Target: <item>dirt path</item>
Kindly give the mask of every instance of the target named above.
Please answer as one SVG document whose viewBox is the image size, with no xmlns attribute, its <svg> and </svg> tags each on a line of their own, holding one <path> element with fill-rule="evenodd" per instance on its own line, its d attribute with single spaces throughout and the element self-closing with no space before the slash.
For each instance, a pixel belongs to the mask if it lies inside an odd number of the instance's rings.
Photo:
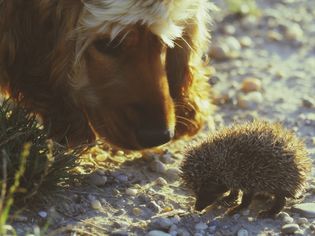
<svg viewBox="0 0 315 236">
<path fill-rule="evenodd" d="M 145 235 L 150 231 L 149 235 L 217 235 L 280 235 L 282 225 L 297 222 L 299 229 L 295 230 L 295 235 L 315 235 L 315 218 L 307 217 L 293 213 L 290 204 L 276 220 L 268 219 L 256 219 L 256 204 L 249 211 L 245 211 L 232 217 L 223 216 L 223 209 L 218 209 L 199 216 L 191 211 L 194 201 L 190 193 L 183 188 L 178 180 L 178 165 L 182 157 L 182 151 L 189 142 L 181 141 L 176 143 L 162 148 L 159 153 L 145 153 L 141 159 L 139 154 L 118 152 L 114 154 L 96 150 L 93 157 L 94 162 L 83 163 L 82 168 L 93 168 L 98 165 L 99 171 L 90 178 L 89 182 L 82 187 L 74 187 L 47 200 L 46 206 L 41 211 L 28 213 L 15 224 L 20 228 L 18 233 L 22 235 L 33 227 L 32 222 L 46 222 L 47 218 L 51 229 L 59 229 L 51 234 L 59 235 Z M 312 158 L 315 158 L 315 15 L 315 0 L 258 0 L 261 17 L 251 16 L 240 18 L 227 15 L 222 1 L 216 1 L 223 9 L 214 17 L 213 44 L 218 51 L 214 53 L 213 66 L 216 70 L 216 76 L 211 79 L 214 84 L 215 98 L 218 107 L 214 119 L 217 127 L 228 125 L 235 121 L 251 120 L 256 117 L 283 122 L 286 127 L 294 129 L 299 136 L 305 139 Z M 257 91 L 246 94 L 242 92 L 242 83 L 247 78 L 254 78 Z M 305 196 L 304 202 L 311 202 L 314 198 L 315 180 Z M 206 130 L 196 138 L 206 135 Z M 104 166 L 104 159 L 111 160 Z M 128 162 L 119 163 L 127 158 Z M 92 183 L 100 186 L 92 187 Z"/>
</svg>

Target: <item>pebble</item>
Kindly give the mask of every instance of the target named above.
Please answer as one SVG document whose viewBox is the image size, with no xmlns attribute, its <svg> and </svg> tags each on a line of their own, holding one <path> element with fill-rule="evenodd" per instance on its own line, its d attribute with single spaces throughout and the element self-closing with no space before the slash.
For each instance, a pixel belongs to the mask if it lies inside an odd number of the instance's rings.
<svg viewBox="0 0 315 236">
<path fill-rule="evenodd" d="M 253 43 L 252 39 L 251 38 L 247 36 L 244 36 L 240 38 L 239 41 L 241 46 L 245 48 L 247 47 L 251 47 Z"/>
<path fill-rule="evenodd" d="M 225 42 L 227 46 L 230 50 L 231 51 L 239 51 L 241 49 L 241 45 L 237 38 L 236 38 L 232 36 L 228 36 L 227 38 L 226 36 Z"/>
<path fill-rule="evenodd" d="M 167 154 L 162 155 L 160 158 L 161 161 L 166 164 L 171 164 L 175 162 L 175 160 L 173 159 L 171 154 L 169 153 L 165 153 Z"/>
<path fill-rule="evenodd" d="M 145 235 L 148 236 L 171 236 L 171 234 L 163 232 L 164 231 L 155 230 L 153 230 L 149 232 Z"/>
<path fill-rule="evenodd" d="M 107 177 L 106 176 L 98 175 L 100 174 L 93 172 L 95 173 L 90 174 L 89 179 L 90 184 L 97 186 L 103 186 L 105 185 L 107 181 Z"/>
<path fill-rule="evenodd" d="M 237 236 L 249 236 L 249 234 L 247 230 L 242 228 L 243 229 L 241 229 L 237 232 Z"/>
<path fill-rule="evenodd" d="M 286 216 L 282 218 L 282 222 L 285 224 L 293 223 L 294 219 L 293 218 L 289 216 Z"/>
<path fill-rule="evenodd" d="M 137 216 L 141 215 L 142 214 L 142 210 L 140 208 L 136 207 L 135 206 L 132 210 L 133 214 Z"/>
<path fill-rule="evenodd" d="M 217 226 L 215 225 L 211 226 L 210 225 L 208 229 L 209 233 L 211 233 L 212 234 L 216 232 Z"/>
<path fill-rule="evenodd" d="M 284 233 L 291 234 L 298 230 L 300 230 L 299 225 L 297 224 L 292 223 L 290 224 L 286 224 L 282 226 L 281 231 Z"/>
<path fill-rule="evenodd" d="M 290 217 L 290 215 L 286 212 L 281 212 L 277 214 L 277 218 L 282 219 L 285 217 Z"/>
<path fill-rule="evenodd" d="M 152 171 L 163 174 L 167 171 L 166 170 L 165 164 L 161 163 L 163 162 L 156 160 L 154 162 L 153 160 L 150 164 L 150 167 Z"/>
<path fill-rule="evenodd" d="M 130 188 L 126 189 L 126 194 L 130 196 L 136 196 L 138 194 L 138 190 L 133 188 Z"/>
<path fill-rule="evenodd" d="M 294 232 L 294 236 L 305 236 L 306 235 L 304 231 L 300 229 L 301 230 L 298 230 Z"/>
<path fill-rule="evenodd" d="M 302 103 L 304 107 L 309 108 L 313 108 L 315 105 L 315 100 L 312 98 L 308 96 L 306 96 L 302 98 Z"/>
<path fill-rule="evenodd" d="M 223 45 L 217 46 L 218 45 L 214 45 L 212 46 L 211 46 L 208 55 L 209 53 L 209 57 L 215 60 L 226 60 L 230 58 L 230 51 L 227 45 Z"/>
<path fill-rule="evenodd" d="M 304 217 L 301 217 L 296 219 L 296 223 L 300 225 L 303 225 L 308 223 L 308 219 Z"/>
<path fill-rule="evenodd" d="M 183 228 L 179 228 L 177 231 L 178 234 L 176 235 L 181 236 L 191 236 L 191 235 L 187 230 Z"/>
<path fill-rule="evenodd" d="M 168 218 L 162 217 L 158 217 L 160 218 L 157 218 L 152 221 L 153 227 L 160 229 L 168 230 L 171 226 L 173 224 L 171 220 Z"/>
<path fill-rule="evenodd" d="M 200 222 L 196 224 L 195 227 L 196 230 L 206 230 L 208 227 L 208 225 L 202 222 Z"/>
<path fill-rule="evenodd" d="M 261 93 L 259 92 L 252 92 L 244 95 L 242 94 L 237 97 L 237 103 L 240 108 L 247 109 L 253 109 L 257 108 L 257 106 L 263 102 L 263 97 Z"/>
<path fill-rule="evenodd" d="M 92 209 L 97 210 L 103 209 L 102 208 L 102 206 L 99 200 L 96 199 L 91 201 L 91 205 Z"/>
<path fill-rule="evenodd" d="M 241 88 L 241 90 L 245 93 L 247 93 L 255 91 L 260 91 L 262 89 L 262 85 L 261 80 L 260 80 L 256 78 L 248 77 L 250 78 L 245 78 L 242 83 Z"/>
<path fill-rule="evenodd" d="M 170 179 L 175 180 L 179 178 L 181 171 L 177 168 L 169 168 L 166 172 L 166 174 Z"/>
<path fill-rule="evenodd" d="M 45 211 L 39 211 L 38 214 L 41 218 L 46 218 L 48 215 L 49 214 Z"/>
<path fill-rule="evenodd" d="M 121 182 L 128 182 L 128 176 L 121 174 L 119 174 L 115 176 L 116 179 Z"/>
<path fill-rule="evenodd" d="M 168 181 L 167 183 L 167 179 L 166 181 L 163 177 L 158 177 L 156 180 L 156 184 L 162 186 L 163 186 L 167 185 Z"/>
<path fill-rule="evenodd" d="M 199 233 L 194 233 L 194 236 L 203 236 L 205 234 Z"/>
<path fill-rule="evenodd" d="M 222 29 L 223 33 L 228 34 L 226 35 L 231 35 L 235 34 L 236 30 L 236 28 L 232 25 L 224 25 Z"/>
<path fill-rule="evenodd" d="M 292 207 L 292 211 L 299 213 L 301 216 L 305 217 L 314 218 L 315 216 L 315 203 L 300 203 L 302 204 L 297 204 L 293 206 Z"/>
<path fill-rule="evenodd" d="M 267 34 L 268 39 L 272 41 L 279 41 L 283 40 L 283 38 L 282 34 L 279 33 L 279 32 L 271 30 L 272 31 L 268 31 Z"/>
<path fill-rule="evenodd" d="M 285 35 L 286 39 L 291 40 L 299 41 L 302 40 L 304 33 L 302 29 L 299 24 L 295 23 L 289 25 L 286 29 Z"/>
<path fill-rule="evenodd" d="M 248 209 L 244 210 L 242 212 L 243 217 L 244 216 L 248 216 L 250 214 L 250 210 Z"/>
</svg>

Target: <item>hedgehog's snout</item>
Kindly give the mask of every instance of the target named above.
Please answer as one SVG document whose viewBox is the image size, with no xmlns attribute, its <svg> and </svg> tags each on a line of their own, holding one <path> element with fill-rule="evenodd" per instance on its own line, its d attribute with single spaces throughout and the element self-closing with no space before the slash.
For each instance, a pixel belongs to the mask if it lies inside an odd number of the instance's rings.
<svg viewBox="0 0 315 236">
<path fill-rule="evenodd" d="M 229 190 L 224 186 L 222 185 L 218 185 L 213 188 L 211 187 L 206 188 L 202 188 L 199 193 L 199 194 L 196 195 L 195 210 L 200 211 L 204 210 L 206 207 L 212 204 L 216 201 L 221 197 L 222 197 L 225 192 Z"/>
</svg>

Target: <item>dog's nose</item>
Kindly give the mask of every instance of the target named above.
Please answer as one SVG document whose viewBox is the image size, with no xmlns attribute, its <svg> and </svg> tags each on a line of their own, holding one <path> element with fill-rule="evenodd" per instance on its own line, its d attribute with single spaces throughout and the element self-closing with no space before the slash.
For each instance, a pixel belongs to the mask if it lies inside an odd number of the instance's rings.
<svg viewBox="0 0 315 236">
<path fill-rule="evenodd" d="M 161 145 L 166 143 L 170 141 L 173 137 L 174 136 L 174 132 L 173 132 L 168 129 L 164 129 L 158 130 L 150 129 L 148 130 L 139 130 L 137 133 L 137 139 L 139 144 L 144 148 L 148 148 Z"/>
</svg>

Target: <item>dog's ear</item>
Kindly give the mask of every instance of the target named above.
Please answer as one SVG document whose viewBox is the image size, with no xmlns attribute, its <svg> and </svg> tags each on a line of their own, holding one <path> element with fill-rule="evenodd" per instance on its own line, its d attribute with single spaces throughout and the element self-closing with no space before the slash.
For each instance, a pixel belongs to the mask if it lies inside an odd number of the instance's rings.
<svg viewBox="0 0 315 236">
<path fill-rule="evenodd" d="M 194 19 L 190 22 L 188 22 L 184 30 L 182 37 L 176 40 L 174 48 L 168 48 L 166 54 L 166 70 L 169 84 L 170 92 L 175 104 L 177 121 L 176 126 L 176 137 L 179 137 L 183 135 L 194 135 L 201 127 L 205 118 L 206 118 L 211 111 L 210 104 L 210 86 L 208 82 L 210 71 L 210 69 L 202 59 L 203 55 L 208 49 L 210 38 L 208 30 L 208 19 L 204 19 L 204 21 L 200 21 L 200 19 Z"/>
</svg>

